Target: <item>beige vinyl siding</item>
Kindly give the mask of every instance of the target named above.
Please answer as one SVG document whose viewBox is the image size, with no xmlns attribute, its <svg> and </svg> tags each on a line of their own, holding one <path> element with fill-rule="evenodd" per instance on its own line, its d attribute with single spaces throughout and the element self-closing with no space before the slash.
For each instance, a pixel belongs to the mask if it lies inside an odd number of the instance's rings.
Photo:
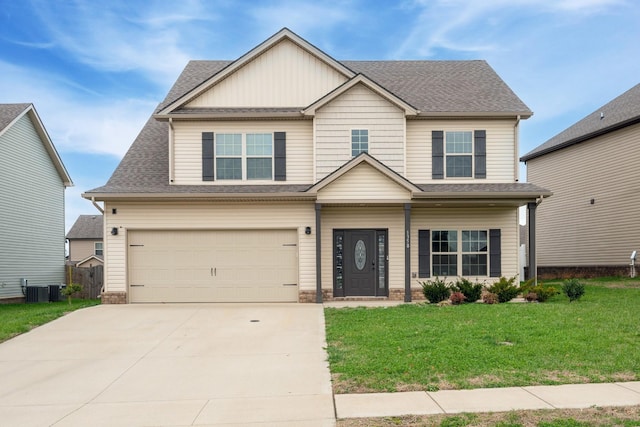
<svg viewBox="0 0 640 427">
<path fill-rule="evenodd" d="M 406 178 L 412 182 L 422 184 L 434 182 L 439 183 L 471 183 L 475 182 L 492 183 L 514 182 L 516 158 L 514 135 L 515 120 L 425 120 L 417 119 L 407 121 L 407 173 Z M 463 131 L 486 130 L 486 168 L 487 172 L 486 179 L 458 178 L 439 180 L 432 180 L 432 146 L 432 131 Z"/>
<path fill-rule="evenodd" d="M 189 103 L 187 107 L 306 107 L 346 81 L 346 77 L 307 51 L 288 40 L 283 40 Z"/>
<path fill-rule="evenodd" d="M 354 200 L 375 200 L 400 201 L 409 202 L 411 198 L 410 192 L 369 165 L 364 163 L 357 166 L 319 191 L 317 197 L 318 202 L 324 202 L 332 200 L 339 200 L 343 201 Z"/>
<path fill-rule="evenodd" d="M 92 255 L 95 255 L 95 242 L 102 242 L 102 240 L 84 240 L 72 239 L 69 243 L 69 260 L 73 262 L 77 262 L 82 260 Z"/>
<path fill-rule="evenodd" d="M 315 120 L 316 132 L 316 181 L 320 180 L 351 159 L 351 129 L 367 129 L 369 136 L 369 153 L 388 167 L 400 174 L 404 174 L 404 127 L 405 123 L 404 112 L 388 101 L 361 84 L 358 84 L 317 111 Z"/>
<path fill-rule="evenodd" d="M 333 229 L 388 229 L 388 251 L 389 259 L 388 266 L 389 288 L 404 288 L 404 210 L 402 206 L 396 207 L 322 207 L 322 219 L 322 289 L 333 289 Z"/>
<path fill-rule="evenodd" d="M 0 236 L 0 298 L 23 297 L 19 280 L 24 277 L 29 281 L 29 285 L 52 284 L 64 283 L 65 230 L 64 223 L 64 185 L 53 163 L 28 115 L 24 115 L 0 136 L 0 222 L 2 229 Z"/>
<path fill-rule="evenodd" d="M 107 232 L 105 242 L 105 284 L 107 292 L 127 291 L 127 230 L 243 230 L 296 229 L 299 237 L 299 290 L 315 290 L 315 211 L 313 202 L 251 202 L 247 203 L 197 202 L 167 202 L 163 203 L 111 202 L 105 203 L 105 222 Z M 109 231 L 114 227 L 119 229 L 118 235 L 112 236 Z M 304 231 L 306 226 L 312 227 L 312 235 L 306 235 Z M 111 214 L 112 207 L 117 209 L 117 214 Z"/>
<path fill-rule="evenodd" d="M 599 266 L 628 265 L 631 252 L 640 249 L 640 193 L 638 189 L 638 174 L 640 163 L 640 123 L 545 155 L 527 162 L 527 181 L 552 191 L 553 195 L 541 203 L 537 210 L 537 266 Z M 589 203 L 594 198 L 594 205 Z"/>
<path fill-rule="evenodd" d="M 418 274 L 418 230 L 478 230 L 501 229 L 501 275 L 507 277 L 515 276 L 519 271 L 518 257 L 519 233 L 518 212 L 517 208 L 478 208 L 456 209 L 430 208 L 413 208 L 411 216 L 411 233 L 412 239 L 411 262 L 411 269 L 412 273 Z M 480 280 L 492 281 L 496 278 L 480 277 Z"/>
<path fill-rule="evenodd" d="M 286 132 L 287 177 L 285 181 L 241 181 L 245 184 L 257 184 L 261 183 L 276 184 L 310 184 L 313 180 L 313 158 L 312 121 L 306 121 L 202 121 L 174 122 L 174 185 L 236 185 L 240 182 L 235 180 L 207 181 L 202 181 L 202 132 L 227 133 L 263 133 Z"/>
</svg>

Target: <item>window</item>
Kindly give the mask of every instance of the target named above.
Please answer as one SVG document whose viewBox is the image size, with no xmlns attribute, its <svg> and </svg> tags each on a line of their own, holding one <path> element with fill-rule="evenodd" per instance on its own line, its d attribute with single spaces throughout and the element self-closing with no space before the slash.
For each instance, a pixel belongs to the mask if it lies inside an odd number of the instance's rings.
<svg viewBox="0 0 640 427">
<path fill-rule="evenodd" d="M 488 242 L 488 234 L 487 230 L 437 230 L 432 232 L 431 240 L 432 246 L 432 270 L 433 276 L 487 276 L 488 266 L 487 260 Z"/>
<path fill-rule="evenodd" d="M 233 134 L 215 133 L 215 160 L 216 180 L 273 180 L 273 134 L 269 133 L 239 134 Z"/>
<path fill-rule="evenodd" d="M 352 129 L 351 132 L 351 140 L 352 156 L 354 157 L 358 155 L 363 152 L 368 152 L 368 130 L 358 129 Z"/>
<path fill-rule="evenodd" d="M 471 131 L 462 131 L 460 132 L 446 132 L 445 148 L 446 162 L 446 177 L 473 177 L 472 167 L 473 155 L 473 137 Z"/>
<path fill-rule="evenodd" d="M 95 242 L 94 245 L 94 254 L 97 256 L 102 256 L 103 254 L 103 242 Z"/>
</svg>

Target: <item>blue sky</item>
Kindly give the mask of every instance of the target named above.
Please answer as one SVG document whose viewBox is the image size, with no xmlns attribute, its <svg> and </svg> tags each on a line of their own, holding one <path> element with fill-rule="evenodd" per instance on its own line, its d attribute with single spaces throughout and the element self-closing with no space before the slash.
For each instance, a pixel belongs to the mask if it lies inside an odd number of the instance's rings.
<svg viewBox="0 0 640 427">
<path fill-rule="evenodd" d="M 591 112 L 640 82 L 640 4 L 635 0 L 323 0 L 255 0 L 107 1 L 81 0 L 0 0 L 0 103 L 33 102 L 76 186 L 67 190 L 67 230 L 79 214 L 97 213 L 91 203 L 81 198 L 80 193 L 104 184 L 157 104 L 163 98 L 189 59 L 236 59 L 285 26 L 336 59 L 485 59 L 534 112 L 534 116 L 521 124 L 520 155 L 527 152 Z"/>
</svg>

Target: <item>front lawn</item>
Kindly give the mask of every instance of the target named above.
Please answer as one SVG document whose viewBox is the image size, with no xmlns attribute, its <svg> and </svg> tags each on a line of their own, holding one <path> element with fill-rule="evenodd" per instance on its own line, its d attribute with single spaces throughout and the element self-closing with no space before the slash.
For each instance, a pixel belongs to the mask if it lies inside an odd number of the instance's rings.
<svg viewBox="0 0 640 427">
<path fill-rule="evenodd" d="M 564 295 L 556 295 L 544 303 L 470 304 L 440 307 L 433 305 L 415 304 L 386 308 L 355 308 L 341 309 L 329 308 L 325 309 L 329 359 L 335 393 L 454 389 L 613 381 L 634 381 L 640 378 L 640 280 L 621 279 L 605 280 L 587 280 L 586 292 L 580 301 L 570 303 Z"/>
<path fill-rule="evenodd" d="M 100 304 L 100 300 L 86 300 L 74 299 L 70 306 L 67 301 L 44 303 L 24 304 L 12 304 L 0 305 L 0 343 L 22 333 L 27 332 L 35 327 L 51 321 L 69 312 L 82 308 L 95 305 Z"/>
</svg>

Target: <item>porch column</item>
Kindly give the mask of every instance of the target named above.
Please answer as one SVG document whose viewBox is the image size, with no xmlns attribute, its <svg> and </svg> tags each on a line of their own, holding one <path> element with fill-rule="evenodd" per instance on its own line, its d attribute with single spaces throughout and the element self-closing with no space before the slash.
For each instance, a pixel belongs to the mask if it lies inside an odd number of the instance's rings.
<svg viewBox="0 0 640 427">
<path fill-rule="evenodd" d="M 410 222 L 411 210 L 411 204 L 409 203 L 404 204 L 405 228 L 405 289 L 404 302 L 412 302 L 411 287 L 411 253 L 410 242 L 411 226 Z"/>
<path fill-rule="evenodd" d="M 528 258 L 529 269 L 528 272 L 527 279 L 537 277 L 536 250 L 536 238 L 535 240 L 536 232 L 535 234 L 536 228 L 536 215 L 537 202 L 531 202 L 527 204 L 528 214 L 528 232 L 529 244 L 528 251 L 529 249 Z"/>
<path fill-rule="evenodd" d="M 320 304 L 323 302 L 322 291 L 321 266 L 321 204 L 317 203 L 315 206 L 315 225 L 316 247 L 316 303 Z"/>
</svg>

